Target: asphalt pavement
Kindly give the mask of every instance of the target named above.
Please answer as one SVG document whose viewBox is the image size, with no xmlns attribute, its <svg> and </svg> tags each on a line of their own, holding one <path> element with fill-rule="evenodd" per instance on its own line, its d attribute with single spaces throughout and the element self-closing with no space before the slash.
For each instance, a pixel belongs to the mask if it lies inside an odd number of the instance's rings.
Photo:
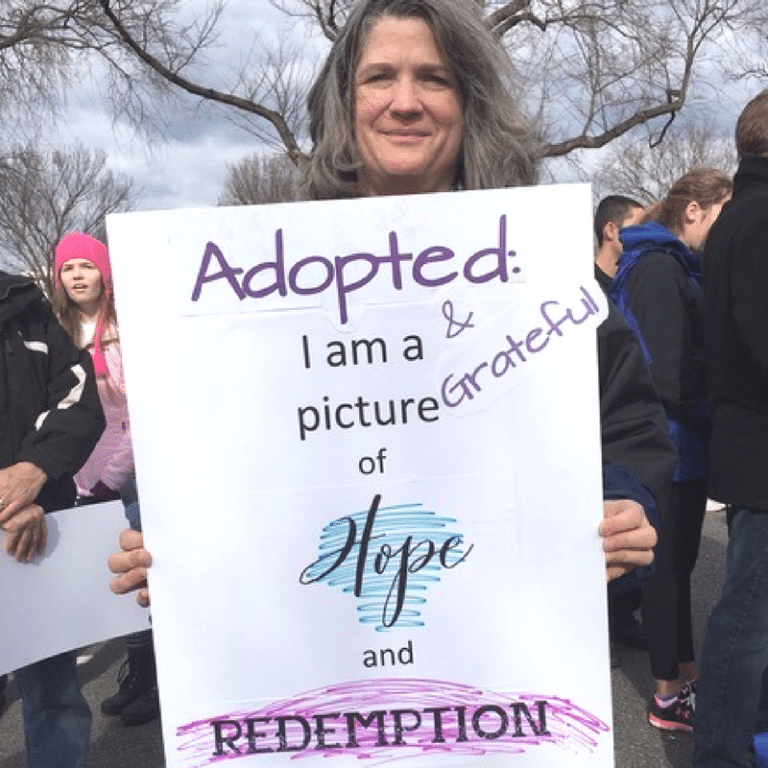
<svg viewBox="0 0 768 768">
<path fill-rule="evenodd" d="M 691 768 L 692 738 L 689 734 L 665 734 L 648 725 L 645 718 L 646 703 L 653 690 L 646 652 L 621 647 L 616 650 L 620 666 L 612 671 L 616 767 L 621 768 Z M 164 762 L 159 720 L 141 726 L 125 727 L 119 718 L 105 718 L 99 711 L 100 702 L 115 691 L 118 669 L 124 657 L 124 644 L 120 639 L 81 650 L 79 667 L 84 691 L 94 714 L 91 750 L 86 768 L 163 768 Z M 706 515 L 699 559 L 693 579 L 693 614 L 696 643 L 700 647 L 707 615 L 719 590 L 723 574 L 727 536 L 724 512 L 711 512 Z M 8 705 L 0 717 L 0 768 L 24 768 L 23 743 L 20 702 L 12 679 L 8 689 Z"/>
</svg>

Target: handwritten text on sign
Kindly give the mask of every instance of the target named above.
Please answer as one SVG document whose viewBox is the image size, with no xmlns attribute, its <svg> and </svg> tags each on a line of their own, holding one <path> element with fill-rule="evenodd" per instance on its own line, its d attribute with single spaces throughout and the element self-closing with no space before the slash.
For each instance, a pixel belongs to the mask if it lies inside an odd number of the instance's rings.
<svg viewBox="0 0 768 768">
<path fill-rule="evenodd" d="M 163 734 L 168 768 L 204 768 L 230 762 L 262 768 L 287 768 L 294 758 L 317 767 L 331 759 L 343 766 L 397 761 L 402 766 L 607 768 L 611 763 L 611 705 L 605 636 L 604 565 L 597 532 L 601 503 L 595 330 L 606 308 L 592 275 L 589 189 L 554 187 L 110 216 L 109 231 L 146 539 L 158 563 L 152 574 L 153 622 L 163 701 Z M 585 639 L 578 649 L 558 630 L 565 624 Z M 557 209 L 559 227 L 541 230 Z M 171 343 L 157 344 L 158 326 Z"/>
</svg>

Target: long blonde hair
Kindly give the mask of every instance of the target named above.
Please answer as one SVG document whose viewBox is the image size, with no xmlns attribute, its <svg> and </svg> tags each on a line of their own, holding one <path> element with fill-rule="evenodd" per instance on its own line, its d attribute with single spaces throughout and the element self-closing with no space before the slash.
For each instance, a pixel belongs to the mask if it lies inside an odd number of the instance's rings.
<svg viewBox="0 0 768 768">
<path fill-rule="evenodd" d="M 61 280 L 57 278 L 54 282 L 54 287 L 52 295 L 52 306 L 59 321 L 77 347 L 81 349 L 87 349 L 92 354 L 94 339 L 88 342 L 84 339 L 82 318 L 79 307 L 71 298 L 67 292 Z M 103 277 L 100 277 L 102 290 L 99 299 L 100 303 L 96 328 L 101 330 L 101 345 L 103 349 L 112 344 L 119 343 L 118 326 L 113 293 L 105 288 Z M 111 405 L 123 404 L 124 400 L 108 369 L 106 375 L 100 378 L 104 383 L 104 391 Z"/>
</svg>

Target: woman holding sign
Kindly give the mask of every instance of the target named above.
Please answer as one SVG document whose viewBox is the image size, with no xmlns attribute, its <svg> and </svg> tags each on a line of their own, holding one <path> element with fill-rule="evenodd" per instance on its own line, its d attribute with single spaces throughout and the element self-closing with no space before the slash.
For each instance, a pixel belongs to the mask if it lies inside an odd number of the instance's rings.
<svg viewBox="0 0 768 768">
<path fill-rule="evenodd" d="M 89 504 L 122 498 L 131 527 L 140 528 L 133 455 L 112 284 L 110 261 L 106 246 L 88 234 L 70 233 L 59 242 L 55 255 L 53 304 L 60 321 L 78 348 L 88 348 L 93 360 L 99 394 L 107 424 L 105 431 L 85 464 L 75 476 L 79 504 Z M 159 712 L 152 634 L 147 630 L 127 636 L 128 657 L 121 674 L 119 691 L 101 703 L 102 713 L 109 715 L 121 715 L 125 725 L 137 725 L 156 718 Z"/>
<path fill-rule="evenodd" d="M 309 96 L 310 130 L 313 145 L 306 181 L 309 197 L 316 199 L 440 192 L 461 189 L 484 189 L 532 184 L 536 179 L 538 143 L 512 96 L 514 79 L 509 58 L 481 21 L 476 4 L 457 0 L 364 0 L 356 6 L 336 40 Z M 607 485 L 604 521 L 601 525 L 609 580 L 651 563 L 657 534 L 645 514 L 656 515 L 653 494 L 668 480 L 674 458 L 665 434 L 662 414 L 631 333 L 614 315 L 601 326 L 601 351 L 611 348 L 611 364 L 601 368 L 605 476 Z M 141 587 L 138 600 L 145 604 L 149 597 L 143 584 L 150 559 L 139 534 L 127 531 L 120 540 L 124 551 L 111 557 L 110 566 L 118 575 L 111 584 L 116 593 Z"/>
</svg>

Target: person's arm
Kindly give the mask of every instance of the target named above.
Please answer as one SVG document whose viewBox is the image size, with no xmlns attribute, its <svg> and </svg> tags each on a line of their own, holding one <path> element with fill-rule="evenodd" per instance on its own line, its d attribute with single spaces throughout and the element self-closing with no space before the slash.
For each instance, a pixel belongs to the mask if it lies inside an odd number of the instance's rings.
<svg viewBox="0 0 768 768">
<path fill-rule="evenodd" d="M 104 470 L 100 479 L 92 491 L 101 487 L 117 492 L 135 474 L 132 444 L 129 425 L 126 419 L 126 426 L 121 441 Z"/>
<path fill-rule="evenodd" d="M 604 493 L 606 518 L 601 526 L 604 537 L 604 548 L 609 553 L 608 574 L 618 576 L 625 572 L 630 574 L 621 581 L 642 579 L 649 572 L 635 567 L 650 565 L 656 540 L 654 529 L 658 528 L 659 508 L 669 490 L 676 459 L 676 453 L 667 435 L 665 414 L 653 387 L 637 339 L 616 308 L 609 302 L 609 316 L 598 329 L 598 354 L 600 378 L 601 431 Z M 621 502 L 622 509 L 628 509 L 626 502 L 632 502 L 642 509 L 643 515 L 633 505 L 634 512 L 610 523 L 617 507 L 607 502 Z M 625 530 L 615 531 L 615 526 L 622 522 L 626 524 Z M 611 537 L 617 534 L 621 537 L 611 541 Z"/>
<path fill-rule="evenodd" d="M 73 475 L 84 463 L 97 443 L 105 425 L 104 417 L 97 390 L 90 355 L 76 348 L 47 305 L 41 302 L 41 311 L 45 328 L 48 363 L 48 379 L 46 383 L 46 403 L 44 411 L 38 415 L 34 428 L 23 438 L 18 457 L 19 462 L 30 462 L 49 478 L 56 479 Z"/>
<path fill-rule="evenodd" d="M 616 464 L 603 465 L 603 508 L 604 518 L 598 531 L 603 538 L 603 548 L 606 554 L 607 581 L 626 577 L 612 586 L 616 588 L 641 582 L 651 574 L 655 548 L 658 540 L 659 516 L 657 503 L 652 493 L 632 472 Z"/>
<path fill-rule="evenodd" d="M 108 500 L 115 497 L 128 480 L 135 475 L 135 470 L 129 418 L 125 395 L 125 385 L 119 341 L 113 341 L 106 346 L 105 355 L 109 373 L 109 384 L 113 391 L 113 395 L 122 405 L 122 422 L 123 432 L 119 444 L 102 471 L 99 480 L 90 491 L 97 501 Z"/>
<path fill-rule="evenodd" d="M 0 525 L 2 525 L 19 510 L 31 503 L 37 498 L 47 479 L 47 475 L 41 468 L 29 461 L 21 461 L 8 467 L 0 469 Z"/>
<path fill-rule="evenodd" d="M 47 530 L 43 507 L 32 502 L 37 498 L 47 479 L 45 474 L 40 468 L 25 460 L 0 470 L 0 528 L 8 534 L 5 548 L 7 553 L 21 562 L 30 562 L 34 556 L 44 552 L 47 536 Z"/>
</svg>

